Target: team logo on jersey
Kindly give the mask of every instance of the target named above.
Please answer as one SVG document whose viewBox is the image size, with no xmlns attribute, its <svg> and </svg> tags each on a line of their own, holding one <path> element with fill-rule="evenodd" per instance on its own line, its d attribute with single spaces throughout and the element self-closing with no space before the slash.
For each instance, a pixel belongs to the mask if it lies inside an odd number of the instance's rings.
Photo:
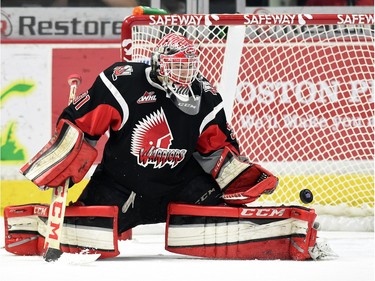
<svg viewBox="0 0 375 281">
<path fill-rule="evenodd" d="M 131 74 L 133 71 L 133 67 L 129 65 L 124 65 L 126 66 L 118 66 L 113 69 L 112 77 L 113 81 L 116 81 L 118 76 L 122 76 L 131 75 Z"/>
<path fill-rule="evenodd" d="M 145 93 L 137 100 L 137 104 L 151 103 L 156 102 L 157 99 L 156 98 L 155 92 L 149 92 L 145 91 Z"/>
<path fill-rule="evenodd" d="M 182 161 L 183 161 L 187 152 L 186 149 L 170 149 L 173 137 L 163 109 L 160 109 L 139 121 L 132 133 L 131 146 L 131 154 L 137 157 L 138 164 L 144 167 L 149 165 L 153 165 L 153 168 L 161 168 L 169 164 L 172 169 Z"/>
</svg>

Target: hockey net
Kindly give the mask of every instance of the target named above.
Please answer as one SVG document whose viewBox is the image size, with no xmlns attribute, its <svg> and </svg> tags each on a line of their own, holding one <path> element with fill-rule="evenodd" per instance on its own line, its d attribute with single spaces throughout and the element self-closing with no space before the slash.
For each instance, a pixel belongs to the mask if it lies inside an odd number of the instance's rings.
<svg viewBox="0 0 375 281">
<path fill-rule="evenodd" d="M 299 191 L 307 187 L 314 193 L 314 201 L 307 207 L 314 207 L 319 215 L 371 218 L 363 223 L 365 230 L 373 229 L 374 199 L 374 15 L 314 15 L 306 14 L 284 15 L 167 15 L 131 16 L 125 19 L 122 28 L 121 55 L 123 60 L 149 62 L 150 53 L 158 39 L 170 32 L 180 32 L 195 43 L 200 51 L 201 72 L 218 89 L 224 100 L 226 112 L 244 154 L 253 162 L 260 163 L 280 178 L 280 183 L 274 194 L 262 197 L 256 204 L 293 204 L 304 205 L 299 200 Z"/>
</svg>

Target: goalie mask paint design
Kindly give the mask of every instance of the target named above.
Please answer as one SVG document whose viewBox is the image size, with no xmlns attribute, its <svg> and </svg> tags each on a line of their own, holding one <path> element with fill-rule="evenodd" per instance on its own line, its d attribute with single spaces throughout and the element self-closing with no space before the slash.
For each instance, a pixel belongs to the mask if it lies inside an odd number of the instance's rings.
<svg viewBox="0 0 375 281">
<path fill-rule="evenodd" d="M 144 167 L 149 165 L 153 165 L 153 168 L 161 168 L 169 164 L 173 168 L 183 161 L 187 152 L 186 149 L 172 149 L 170 148 L 173 138 L 172 134 L 165 115 L 162 108 L 138 122 L 135 129 L 133 130 L 131 142 L 131 154 L 137 157 L 138 164 Z"/>
<path fill-rule="evenodd" d="M 175 83 L 187 86 L 191 84 L 195 79 L 198 72 L 199 61 L 197 51 L 191 42 L 179 33 L 170 33 L 161 39 L 156 46 L 151 56 L 151 61 L 152 71 L 156 72 L 158 75 L 168 79 Z"/>
<path fill-rule="evenodd" d="M 200 95 L 195 94 L 191 87 L 198 74 L 199 64 L 198 54 L 192 43 L 180 34 L 176 33 L 170 33 L 161 39 L 155 48 L 151 56 L 151 64 L 152 72 L 160 78 L 167 93 L 167 95 L 178 108 L 185 113 L 191 115 L 195 115 L 199 112 L 201 99 Z"/>
</svg>

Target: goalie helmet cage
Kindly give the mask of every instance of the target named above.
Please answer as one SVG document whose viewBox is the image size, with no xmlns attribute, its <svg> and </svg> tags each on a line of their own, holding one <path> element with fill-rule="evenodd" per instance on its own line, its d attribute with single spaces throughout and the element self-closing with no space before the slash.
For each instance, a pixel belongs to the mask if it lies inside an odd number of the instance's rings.
<svg viewBox="0 0 375 281">
<path fill-rule="evenodd" d="M 314 207 L 319 217 L 326 214 L 345 217 L 366 218 L 363 228 L 373 231 L 374 187 L 374 15 L 328 14 L 253 15 L 249 14 L 196 14 L 192 15 L 162 15 L 132 16 L 125 18 L 122 28 L 121 49 L 121 60 L 149 62 L 151 53 L 158 39 L 171 32 L 179 32 L 192 41 L 200 51 L 201 73 L 216 87 L 223 98 L 228 119 L 240 144 L 242 152 L 253 162 L 260 163 L 279 177 L 279 186 L 272 195 L 264 195 L 254 203 L 265 205 L 293 204 L 304 205 L 299 199 L 300 190 L 307 188 L 314 193 L 314 201 L 308 207 Z"/>
</svg>

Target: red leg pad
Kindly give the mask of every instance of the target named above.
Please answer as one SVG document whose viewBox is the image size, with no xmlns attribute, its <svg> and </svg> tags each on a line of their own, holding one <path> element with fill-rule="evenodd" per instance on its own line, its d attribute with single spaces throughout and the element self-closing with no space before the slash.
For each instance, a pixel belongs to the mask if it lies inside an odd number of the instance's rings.
<svg viewBox="0 0 375 281">
<path fill-rule="evenodd" d="M 89 253 L 101 254 L 100 258 L 110 258 L 119 255 L 118 246 L 117 221 L 118 208 L 115 206 L 69 206 L 66 210 L 60 248 L 63 252 L 74 253 L 84 252 Z M 19 255 L 43 255 L 44 237 L 46 230 L 46 222 L 48 218 L 48 214 L 49 206 L 43 205 L 24 205 L 22 206 L 10 206 L 6 207 L 4 212 L 5 232 L 5 249 L 9 252 Z"/>
<path fill-rule="evenodd" d="M 167 222 L 166 245 L 167 250 L 176 253 L 201 257 L 231 259 L 252 259 L 273 260 L 277 259 L 288 260 L 303 260 L 311 258 L 307 249 L 315 244 L 316 232 L 312 227 L 316 215 L 314 210 L 301 207 L 258 207 L 252 208 L 246 207 L 206 206 L 179 204 L 170 204 Z"/>
</svg>

